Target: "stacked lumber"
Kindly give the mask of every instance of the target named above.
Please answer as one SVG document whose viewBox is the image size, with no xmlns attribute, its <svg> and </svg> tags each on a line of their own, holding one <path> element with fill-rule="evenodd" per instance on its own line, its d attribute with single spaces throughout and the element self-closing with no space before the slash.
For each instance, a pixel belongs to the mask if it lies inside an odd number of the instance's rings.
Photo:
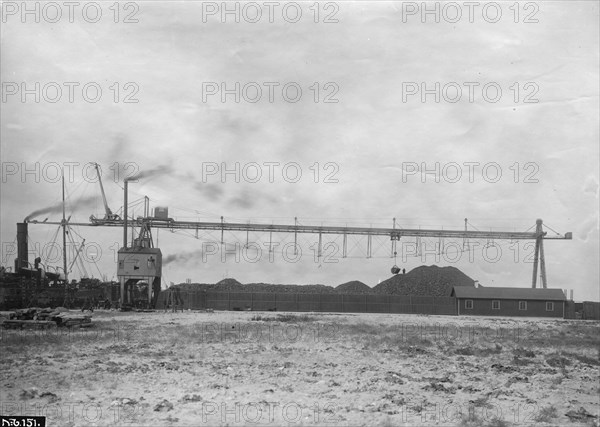
<svg viewBox="0 0 600 427">
<path fill-rule="evenodd" d="M 63 308 L 52 309 L 50 308 L 26 308 L 17 310 L 13 312 L 0 312 L 0 318 L 3 328 L 8 329 L 42 329 L 59 326 L 60 327 L 87 327 L 92 326 L 91 315 L 85 314 L 72 313 Z"/>
<path fill-rule="evenodd" d="M 20 320 L 14 319 L 12 320 L 4 320 L 2 323 L 2 327 L 6 329 L 45 329 L 54 328 L 58 325 L 52 321 L 25 320 Z"/>
<path fill-rule="evenodd" d="M 11 319 L 16 318 L 16 312 L 12 311 L 0 311 L 0 319 Z"/>
<path fill-rule="evenodd" d="M 76 326 L 83 327 L 88 327 L 92 325 L 91 320 L 91 315 L 77 314 L 65 312 L 60 313 L 52 313 L 50 318 L 60 327 L 72 327 Z"/>
</svg>

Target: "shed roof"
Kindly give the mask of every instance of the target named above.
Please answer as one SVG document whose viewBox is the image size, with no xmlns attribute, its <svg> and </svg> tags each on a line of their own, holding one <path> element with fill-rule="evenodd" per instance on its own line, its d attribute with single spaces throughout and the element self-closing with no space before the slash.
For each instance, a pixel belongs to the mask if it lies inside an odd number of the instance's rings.
<svg viewBox="0 0 600 427">
<path fill-rule="evenodd" d="M 561 289 L 520 288 L 502 287 L 482 287 L 476 288 L 470 287 L 458 286 L 454 288 L 454 293 L 457 298 L 482 299 L 507 299 L 530 300 L 556 300 L 565 301 L 566 297 Z"/>
</svg>

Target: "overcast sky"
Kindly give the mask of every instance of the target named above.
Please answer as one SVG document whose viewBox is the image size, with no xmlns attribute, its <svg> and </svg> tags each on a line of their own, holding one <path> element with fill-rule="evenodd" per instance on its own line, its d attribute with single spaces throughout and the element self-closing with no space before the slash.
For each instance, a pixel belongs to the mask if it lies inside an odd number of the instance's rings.
<svg viewBox="0 0 600 427">
<path fill-rule="evenodd" d="M 159 172 L 130 185 L 131 202 L 147 194 L 153 206 L 167 206 L 171 217 L 182 220 L 255 222 L 317 224 L 391 227 L 395 216 L 398 227 L 462 229 L 466 217 L 472 230 L 526 231 L 540 218 L 557 233 L 573 232 L 573 240 L 544 242 L 549 287 L 575 290 L 575 300 L 599 300 L 599 49 L 598 2 L 580 1 L 501 3 L 501 12 L 483 2 L 473 10 L 458 2 L 451 7 L 438 3 L 440 17 L 422 14 L 420 3 L 394 2 L 278 3 L 270 11 L 264 3 L 259 17 L 255 4 L 238 3 L 239 24 L 234 14 L 221 15 L 221 2 L 121 2 L 118 14 L 105 3 L 98 18 L 94 6 L 84 2 L 72 11 L 39 5 L 39 15 L 22 13 L 21 3 L 4 2 L 1 38 L 2 109 L 1 113 L 2 165 L 1 204 L 2 264 L 12 266 L 17 222 L 36 210 L 57 204 L 62 196 L 56 165 L 72 164 L 67 186 L 70 221 L 86 222 L 91 214 L 102 217 L 105 211 L 90 161 L 101 164 L 109 207 L 121 212 L 123 177 L 159 168 Z M 269 261 L 267 234 L 224 233 L 230 248 L 248 243 L 262 246 L 259 262 L 250 251 L 227 254 L 225 263 L 211 245 L 221 234 L 159 231 L 157 240 L 165 259 L 163 282 L 214 282 L 228 276 L 248 282 L 339 284 L 356 278 L 371 286 L 391 276 L 390 240 L 373 239 L 373 258 L 366 259 L 367 238 L 348 238 L 348 259 L 341 259 L 342 237 L 328 237 L 330 262 L 313 258 L 317 236 L 300 236 L 301 258 L 291 263 L 280 250 L 294 235 L 273 235 L 274 255 Z M 398 248 L 398 265 L 409 270 L 420 265 L 455 266 L 485 286 L 531 286 L 531 244 L 497 241 L 503 254 L 482 251 L 486 241 L 472 242 L 474 252 L 435 257 L 436 238 L 422 242 L 430 253 L 414 257 L 414 238 L 405 238 Z M 76 241 L 85 238 L 89 257 L 99 256 L 98 267 L 87 265 L 88 275 L 115 275 L 114 249 L 123 242 L 121 229 L 77 227 Z M 56 226 L 30 225 L 30 240 L 42 249 L 56 234 Z M 37 216 L 37 220 L 60 220 L 60 212 Z M 444 241 L 449 253 L 464 243 Z M 237 162 L 240 173 L 221 174 L 223 167 L 233 171 Z M 143 214 L 139 206 L 132 209 L 136 216 Z M 433 172 L 422 176 L 422 165 Z M 73 267 L 74 278 L 83 273 Z"/>
</svg>

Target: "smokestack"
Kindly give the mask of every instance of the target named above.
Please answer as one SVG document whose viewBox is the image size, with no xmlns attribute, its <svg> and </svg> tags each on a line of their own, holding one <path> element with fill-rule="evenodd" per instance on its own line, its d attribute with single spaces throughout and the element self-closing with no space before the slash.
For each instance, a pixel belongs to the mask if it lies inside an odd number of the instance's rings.
<svg viewBox="0 0 600 427">
<path fill-rule="evenodd" d="M 574 291 L 572 288 L 570 291 L 570 300 L 573 300 L 574 292 Z"/>
<path fill-rule="evenodd" d="M 123 240 L 123 247 L 127 249 L 127 239 L 128 241 L 127 234 L 128 213 L 127 209 L 128 199 L 128 181 L 127 178 L 124 182 L 124 215 L 123 220 L 124 218 Z"/>
<path fill-rule="evenodd" d="M 24 222 L 22 223 L 17 223 L 17 261 L 15 262 L 15 266 L 17 269 L 29 267 L 28 258 L 28 224 Z"/>
</svg>

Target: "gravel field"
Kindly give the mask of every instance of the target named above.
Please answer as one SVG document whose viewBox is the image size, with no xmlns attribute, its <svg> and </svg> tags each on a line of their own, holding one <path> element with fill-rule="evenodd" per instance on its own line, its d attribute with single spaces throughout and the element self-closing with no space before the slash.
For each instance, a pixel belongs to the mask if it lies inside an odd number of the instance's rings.
<svg viewBox="0 0 600 427">
<path fill-rule="evenodd" d="M 94 326 L 88 329 L 36 331 L 1 331 L 1 414 L 46 415 L 50 426 L 173 426 L 224 425 L 429 426 L 598 425 L 600 384 L 599 323 L 585 321 L 412 315 L 245 312 L 165 312 L 123 313 L 115 311 L 94 311 Z"/>
</svg>

